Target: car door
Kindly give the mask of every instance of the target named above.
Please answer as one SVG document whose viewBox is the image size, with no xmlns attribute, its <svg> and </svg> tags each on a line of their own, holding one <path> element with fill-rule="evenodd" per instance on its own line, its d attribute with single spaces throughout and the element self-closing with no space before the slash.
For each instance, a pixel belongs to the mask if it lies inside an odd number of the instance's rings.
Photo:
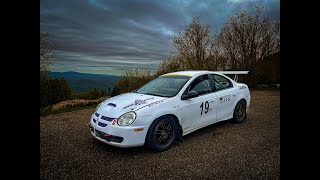
<svg viewBox="0 0 320 180">
<path fill-rule="evenodd" d="M 182 125 L 183 130 L 186 131 L 191 130 L 200 126 L 207 123 L 208 119 L 214 121 L 216 117 L 216 106 L 217 102 L 216 98 L 213 94 L 213 89 L 209 79 L 209 75 L 202 75 L 197 78 L 191 82 L 187 88 L 184 93 L 185 95 L 189 91 L 193 90 L 198 92 L 200 96 L 181 101 L 179 110 L 181 115 Z"/>
<path fill-rule="evenodd" d="M 236 92 L 234 89 L 232 82 L 227 78 L 223 76 L 216 74 L 211 74 L 214 84 L 215 88 L 215 92 L 217 99 L 217 121 L 223 120 L 224 119 L 231 118 L 233 114 L 233 107 L 235 100 L 236 102 L 237 96 Z"/>
</svg>

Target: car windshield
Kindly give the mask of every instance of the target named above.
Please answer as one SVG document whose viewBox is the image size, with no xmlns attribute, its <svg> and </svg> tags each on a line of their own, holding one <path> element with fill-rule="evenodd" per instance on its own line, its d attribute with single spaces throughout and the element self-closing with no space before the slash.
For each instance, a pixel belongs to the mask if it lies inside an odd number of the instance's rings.
<svg viewBox="0 0 320 180">
<path fill-rule="evenodd" d="M 141 88 L 135 91 L 136 93 L 143 94 L 153 95 L 157 96 L 166 97 L 172 97 L 178 94 L 178 93 L 185 84 L 191 77 L 185 76 L 161 76 L 154 80 L 141 87 Z"/>
</svg>

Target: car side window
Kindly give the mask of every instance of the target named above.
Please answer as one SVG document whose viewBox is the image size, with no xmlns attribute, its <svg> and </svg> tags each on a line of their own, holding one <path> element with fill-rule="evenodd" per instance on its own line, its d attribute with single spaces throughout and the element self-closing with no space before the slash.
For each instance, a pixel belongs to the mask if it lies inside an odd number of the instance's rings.
<svg viewBox="0 0 320 180">
<path fill-rule="evenodd" d="M 228 79 L 224 77 L 219 75 L 213 74 L 212 76 L 214 81 L 214 85 L 216 90 L 217 91 L 225 89 L 232 87 L 232 83 Z"/>
<path fill-rule="evenodd" d="M 187 89 L 187 91 L 185 93 L 189 91 L 192 91 L 193 90 L 198 92 L 199 94 L 200 95 L 209 93 L 213 92 L 211 87 L 210 82 L 208 75 L 205 75 L 201 76 L 197 78 L 191 83 Z"/>
</svg>

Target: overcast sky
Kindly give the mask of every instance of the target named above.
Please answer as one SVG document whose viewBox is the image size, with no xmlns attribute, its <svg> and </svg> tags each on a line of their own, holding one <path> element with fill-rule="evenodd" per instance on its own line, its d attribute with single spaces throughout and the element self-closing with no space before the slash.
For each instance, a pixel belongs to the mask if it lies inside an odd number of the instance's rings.
<svg viewBox="0 0 320 180">
<path fill-rule="evenodd" d="M 129 68 L 134 68 L 156 70 L 161 61 L 165 59 L 169 56 L 170 52 L 175 50 L 172 44 L 172 37 L 179 32 L 184 30 L 194 17 L 199 16 L 202 23 L 210 25 L 212 30 L 219 30 L 228 19 L 231 16 L 245 8 L 252 12 L 256 4 L 262 5 L 265 9 L 263 15 L 272 18 L 280 18 L 280 0 L 167 0 L 43 0 L 40 5 L 40 31 L 49 33 L 52 41 L 56 48 L 56 60 L 53 71 L 74 71 L 88 73 L 120 75 Z"/>
</svg>

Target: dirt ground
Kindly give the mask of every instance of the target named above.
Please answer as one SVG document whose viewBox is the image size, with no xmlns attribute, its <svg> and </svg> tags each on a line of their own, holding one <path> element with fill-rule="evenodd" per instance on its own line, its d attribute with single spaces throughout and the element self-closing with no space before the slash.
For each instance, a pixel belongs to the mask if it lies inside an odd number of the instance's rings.
<svg viewBox="0 0 320 180">
<path fill-rule="evenodd" d="M 95 109 L 88 109 L 52 115 L 40 118 L 40 179 L 100 179 L 196 179 L 280 179 L 280 91 L 251 91 L 252 96 L 250 110 L 248 114 L 249 119 L 239 125 L 227 121 L 218 123 L 204 128 L 185 136 L 183 142 L 176 143 L 170 150 L 161 153 L 153 152 L 143 147 L 123 149 L 107 145 L 93 138 L 89 131 L 88 124 L 91 115 Z"/>
</svg>

